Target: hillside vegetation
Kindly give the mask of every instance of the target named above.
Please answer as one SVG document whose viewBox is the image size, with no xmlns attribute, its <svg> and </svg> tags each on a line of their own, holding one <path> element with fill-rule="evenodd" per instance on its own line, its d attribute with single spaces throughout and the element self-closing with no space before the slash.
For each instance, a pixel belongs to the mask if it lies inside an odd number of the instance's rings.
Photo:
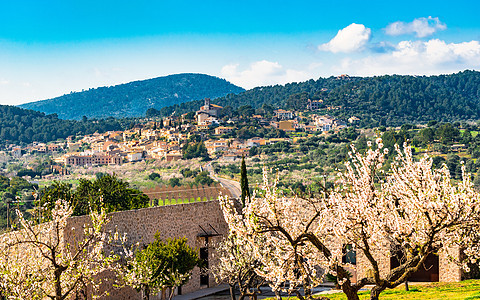
<svg viewBox="0 0 480 300">
<path fill-rule="evenodd" d="M 411 122 L 427 122 L 431 120 L 435 120 L 447 122 L 461 120 L 480 120 L 480 72 L 466 70 L 457 74 L 434 76 L 410 76 L 390 75 L 374 77 L 332 77 L 298 83 L 255 88 L 236 95 L 229 95 L 217 99 L 213 102 L 225 106 L 231 106 L 235 108 L 246 105 L 258 108 L 265 104 L 278 108 L 284 108 L 298 110 L 305 110 L 308 99 L 323 99 L 323 105 L 322 112 L 344 118 L 355 116 L 360 118 L 361 126 L 396 126 Z M 175 112 L 179 114 L 198 109 L 200 101 L 194 101 L 163 108 L 161 111 L 164 116 Z"/>
<path fill-rule="evenodd" d="M 30 143 L 34 141 L 41 142 L 46 142 L 70 136 L 89 134 L 96 132 L 105 132 L 111 130 L 120 130 L 122 127 L 118 120 L 111 118 L 103 120 L 90 120 L 84 119 L 83 121 L 63 120 L 58 118 L 56 114 L 47 115 L 44 113 L 20 108 L 12 106 L 0 105 L 0 145 L 10 143 L 15 144 Z"/>
<path fill-rule="evenodd" d="M 232 93 L 239 93 L 245 90 L 232 84 L 223 79 L 202 74 L 177 74 L 168 76 L 134 82 L 108 87 L 102 87 L 81 92 L 72 93 L 51 99 L 23 104 L 19 107 L 40 111 L 49 114 L 56 113 L 61 119 L 81 119 L 83 116 L 101 118 L 112 116 L 122 118 L 143 116 L 148 108 L 160 109 L 163 107 L 194 100 L 202 99 L 207 97 L 212 98 L 220 97 Z"/>
</svg>

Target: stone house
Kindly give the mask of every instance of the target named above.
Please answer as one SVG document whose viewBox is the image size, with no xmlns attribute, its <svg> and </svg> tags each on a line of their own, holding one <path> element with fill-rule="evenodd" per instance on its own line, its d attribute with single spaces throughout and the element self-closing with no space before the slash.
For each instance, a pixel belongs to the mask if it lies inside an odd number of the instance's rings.
<svg viewBox="0 0 480 300">
<path fill-rule="evenodd" d="M 274 111 L 276 117 L 281 120 L 284 119 L 292 119 L 293 117 L 293 113 L 294 112 L 281 109 L 278 109 Z"/>
<path fill-rule="evenodd" d="M 229 127 L 222 126 L 215 128 L 215 134 L 218 135 L 227 134 L 231 132 L 232 132 L 233 128 L 234 127 Z"/>
<path fill-rule="evenodd" d="M 321 108 L 323 104 L 323 100 L 314 100 L 308 99 L 306 109 L 309 110 L 316 110 Z"/>
<path fill-rule="evenodd" d="M 137 151 L 135 152 L 131 152 L 127 154 L 127 157 L 130 162 L 140 161 L 144 158 L 144 154 L 143 151 Z"/>
<path fill-rule="evenodd" d="M 123 162 L 123 158 L 118 155 L 68 155 L 64 157 L 64 165 L 79 166 L 102 165 L 116 164 L 117 166 Z"/>
<path fill-rule="evenodd" d="M 11 151 L 13 157 L 18 158 L 22 157 L 22 149 L 19 147 L 14 147 L 12 151 L 12 153 Z"/>
</svg>

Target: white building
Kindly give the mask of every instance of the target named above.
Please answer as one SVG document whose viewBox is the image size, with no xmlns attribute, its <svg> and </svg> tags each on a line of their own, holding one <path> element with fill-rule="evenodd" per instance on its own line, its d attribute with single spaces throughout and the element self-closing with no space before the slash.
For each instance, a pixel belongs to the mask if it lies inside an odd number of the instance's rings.
<svg viewBox="0 0 480 300">
<path fill-rule="evenodd" d="M 137 151 L 139 152 L 131 152 L 127 154 L 127 157 L 128 161 L 133 162 L 137 161 L 141 161 L 143 158 L 143 152 Z"/>
</svg>

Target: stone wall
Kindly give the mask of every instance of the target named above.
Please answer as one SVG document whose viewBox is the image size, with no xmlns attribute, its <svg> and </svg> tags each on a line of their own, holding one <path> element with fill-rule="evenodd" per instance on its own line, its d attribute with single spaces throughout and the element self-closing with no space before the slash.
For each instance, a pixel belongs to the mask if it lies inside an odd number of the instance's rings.
<svg viewBox="0 0 480 300">
<path fill-rule="evenodd" d="M 373 270 L 371 265 L 367 257 L 363 254 L 362 250 L 357 249 L 356 254 L 356 276 L 357 276 L 356 280 L 359 280 L 363 278 L 373 276 Z M 385 249 L 378 249 L 372 253 L 378 264 L 379 271 L 381 276 L 386 276 L 390 270 L 390 251 L 388 250 L 389 246 L 385 246 Z"/>
<path fill-rule="evenodd" d="M 109 214 L 110 221 L 106 227 L 106 230 L 116 230 L 121 234 L 126 233 L 129 244 L 139 243 L 145 245 L 153 242 L 155 233 L 158 231 L 163 239 L 179 237 L 187 237 L 189 246 L 199 249 L 205 246 L 205 233 L 212 234 L 220 233 L 220 236 L 214 236 L 209 238 L 208 253 L 210 266 L 213 261 L 212 254 L 214 250 L 212 246 L 223 238 L 228 233 L 228 227 L 224 220 L 222 212 L 218 201 L 208 201 L 166 206 L 147 208 L 135 210 L 118 212 Z M 130 288 L 115 289 L 110 286 L 107 286 L 110 296 L 103 299 L 140 299 L 141 294 Z M 187 284 L 181 288 L 182 295 L 208 286 L 200 286 L 200 272 L 199 268 L 194 268 L 193 275 Z M 66 228 L 81 228 L 85 222 L 89 222 L 89 216 L 71 217 Z M 65 237 L 67 243 L 73 240 L 76 233 L 72 232 L 66 232 Z M 213 275 L 209 274 L 209 287 L 216 285 Z M 158 299 L 152 296 L 151 299 Z"/>
<path fill-rule="evenodd" d="M 462 270 L 457 264 L 450 259 L 445 251 L 439 253 L 439 282 L 457 282 L 462 280 Z M 386 246 L 384 251 L 381 250 L 375 251 L 374 256 L 377 260 L 379 269 L 382 276 L 387 275 L 390 270 L 390 252 Z M 361 251 L 357 250 L 357 263 L 356 267 L 357 275 L 357 279 L 364 278 L 367 274 L 371 275 L 371 265 L 365 256 Z M 460 256 L 460 251 L 457 247 L 456 249 L 449 249 L 448 253 L 454 257 L 454 259 L 459 260 Z"/>
<path fill-rule="evenodd" d="M 460 267 L 454 262 L 448 258 L 446 251 L 442 251 L 439 255 L 439 282 L 456 282 L 461 281 L 462 275 L 462 271 Z M 457 248 L 453 249 L 448 249 L 448 253 L 453 256 L 454 259 L 459 260 L 460 258 L 460 250 Z"/>
<path fill-rule="evenodd" d="M 217 183 L 216 183 L 211 186 L 193 186 L 195 187 L 181 186 L 174 187 L 164 186 L 160 187 L 160 186 L 153 188 L 142 190 L 150 199 L 152 201 L 157 200 L 161 203 L 167 200 L 175 199 L 175 203 L 196 202 L 198 198 L 202 199 L 213 200 L 217 199 L 221 195 L 227 195 L 231 197 L 230 191 Z"/>
</svg>

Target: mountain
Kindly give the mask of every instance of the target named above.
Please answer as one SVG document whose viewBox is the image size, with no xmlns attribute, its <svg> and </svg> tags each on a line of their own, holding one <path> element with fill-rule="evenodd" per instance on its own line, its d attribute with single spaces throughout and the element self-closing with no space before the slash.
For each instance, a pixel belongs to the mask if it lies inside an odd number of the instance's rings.
<svg viewBox="0 0 480 300">
<path fill-rule="evenodd" d="M 212 103 L 235 108 L 246 105 L 258 108 L 265 104 L 278 108 L 304 110 L 307 104 L 308 99 L 319 99 L 323 100 L 322 112 L 346 119 L 353 116 L 360 118 L 360 126 L 397 126 L 407 123 L 425 123 L 430 120 L 445 121 L 480 120 L 480 72 L 467 70 L 462 72 L 448 75 L 428 76 L 389 75 L 370 77 L 354 77 L 344 76 L 324 78 L 304 82 L 255 88 L 236 95 L 229 95 L 215 99 Z M 161 113 L 167 115 L 174 112 L 178 114 L 198 109 L 200 101 L 193 101 L 162 108 Z"/>
<path fill-rule="evenodd" d="M 120 130 L 123 128 L 117 119 L 110 118 L 99 120 L 86 120 L 80 121 L 59 119 L 56 114 L 45 115 L 45 113 L 19 108 L 14 106 L 0 105 L 0 146 L 3 144 L 21 144 L 30 143 L 34 141 L 43 142 L 53 141 L 59 138 L 65 138 L 72 135 L 78 135 L 91 134 L 97 132 L 104 132 L 112 130 Z"/>
<path fill-rule="evenodd" d="M 233 93 L 239 93 L 245 90 L 222 79 L 208 75 L 185 73 L 132 82 L 109 87 L 102 87 L 68 94 L 51 99 L 33 102 L 19 105 L 23 108 L 44 112 L 48 114 L 56 113 L 61 119 L 80 119 L 84 116 L 97 118 L 112 117 L 135 117 L 144 116 L 148 108 L 160 109 L 163 107 L 199 99 L 221 97 Z"/>
</svg>

